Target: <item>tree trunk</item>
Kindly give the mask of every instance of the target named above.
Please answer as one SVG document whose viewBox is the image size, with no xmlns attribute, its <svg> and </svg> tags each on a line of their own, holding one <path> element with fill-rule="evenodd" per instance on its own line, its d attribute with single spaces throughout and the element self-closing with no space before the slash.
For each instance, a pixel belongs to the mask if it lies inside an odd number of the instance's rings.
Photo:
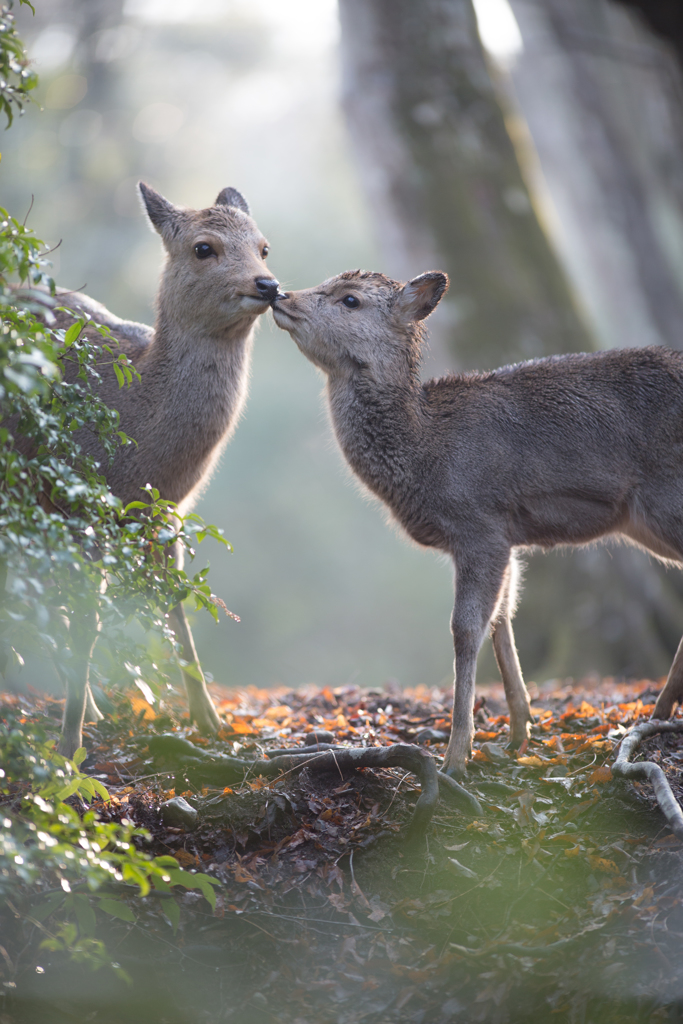
<svg viewBox="0 0 683 1024">
<path fill-rule="evenodd" d="M 525 48 L 509 74 L 515 99 L 529 127 L 547 190 L 554 208 L 554 241 L 575 287 L 585 303 L 595 333 L 603 347 L 660 344 L 683 349 L 683 116 L 680 75 L 673 55 L 625 8 L 605 0 L 511 0 Z"/>
<path fill-rule="evenodd" d="M 433 366 L 491 367 L 509 360 L 592 347 L 563 274 L 535 214 L 486 65 L 469 0 L 340 0 L 344 101 L 350 129 L 388 273 L 404 279 L 429 269 L 445 269 L 451 277 L 450 293 L 432 327 Z"/>
</svg>

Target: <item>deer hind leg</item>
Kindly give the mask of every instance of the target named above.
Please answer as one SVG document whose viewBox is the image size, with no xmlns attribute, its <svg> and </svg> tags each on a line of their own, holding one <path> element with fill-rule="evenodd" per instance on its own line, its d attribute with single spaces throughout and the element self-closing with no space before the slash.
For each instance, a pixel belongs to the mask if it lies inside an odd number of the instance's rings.
<svg viewBox="0 0 683 1024">
<path fill-rule="evenodd" d="M 510 746 L 515 750 L 529 737 L 529 731 L 532 720 L 528 693 L 524 683 L 512 629 L 512 619 L 515 609 L 519 569 L 514 555 L 510 560 L 506 573 L 504 586 L 492 634 L 492 639 L 494 651 L 501 675 L 510 712 Z"/>
<path fill-rule="evenodd" d="M 202 733 L 214 734 L 221 728 L 221 722 L 208 691 L 203 673 L 200 665 L 191 631 L 181 603 L 169 612 L 170 624 L 180 645 L 181 671 L 188 698 L 190 718 Z"/>
<path fill-rule="evenodd" d="M 665 685 L 657 700 L 652 716 L 653 719 L 667 720 L 671 715 L 675 703 L 683 703 L 683 638 L 677 650 Z"/>
<path fill-rule="evenodd" d="M 475 677 L 477 657 L 495 611 L 500 601 L 509 559 L 509 550 L 493 560 L 490 553 L 476 561 L 469 556 L 467 561 L 456 560 L 456 595 L 452 621 L 455 655 L 455 675 L 453 713 L 451 734 L 442 771 L 460 777 L 466 773 L 466 763 L 471 750 L 474 728 L 473 714 Z"/>
</svg>

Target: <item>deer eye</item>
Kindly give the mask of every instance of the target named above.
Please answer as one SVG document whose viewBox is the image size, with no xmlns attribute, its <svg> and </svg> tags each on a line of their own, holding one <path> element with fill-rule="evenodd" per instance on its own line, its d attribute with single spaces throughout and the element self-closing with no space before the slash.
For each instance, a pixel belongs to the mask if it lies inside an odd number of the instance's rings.
<svg viewBox="0 0 683 1024">
<path fill-rule="evenodd" d="M 264 245 L 261 251 L 261 255 L 264 260 L 266 259 L 268 255 L 270 250 L 268 244 Z"/>
<path fill-rule="evenodd" d="M 198 259 L 205 259 L 216 254 L 211 245 L 205 242 L 195 244 L 194 249 L 195 253 Z"/>
<path fill-rule="evenodd" d="M 347 295 L 342 299 L 342 303 L 348 308 L 354 309 L 360 307 L 360 300 L 353 295 Z"/>
</svg>

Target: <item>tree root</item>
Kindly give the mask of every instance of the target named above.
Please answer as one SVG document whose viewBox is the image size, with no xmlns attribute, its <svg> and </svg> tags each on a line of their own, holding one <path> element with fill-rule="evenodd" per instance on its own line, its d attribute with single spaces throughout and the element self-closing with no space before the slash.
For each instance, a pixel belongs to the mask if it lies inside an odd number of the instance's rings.
<svg viewBox="0 0 683 1024">
<path fill-rule="evenodd" d="M 299 771 L 306 767 L 318 771 L 332 771 L 341 774 L 360 768 L 398 767 L 417 775 L 422 788 L 409 829 L 409 838 L 423 837 L 440 796 L 465 813 L 481 816 L 483 811 L 480 801 L 453 779 L 437 770 L 436 762 L 427 750 L 412 744 L 393 744 L 387 747 L 342 747 L 321 742 L 308 747 L 269 750 L 267 758 L 250 761 L 225 755 L 208 754 L 188 741 L 173 735 L 164 735 L 150 739 L 149 750 L 155 757 L 174 762 L 177 770 L 181 770 L 193 785 L 211 784 L 226 785 L 241 781 L 249 775 L 260 775 L 268 778 Z"/>
<path fill-rule="evenodd" d="M 439 785 L 440 795 L 442 797 L 462 811 L 477 816 L 481 816 L 484 812 L 481 804 L 478 799 L 455 780 L 439 770 L 437 773 Z"/>
<path fill-rule="evenodd" d="M 318 752 L 304 751 L 293 752 L 267 760 L 257 760 L 251 767 L 253 774 L 271 777 L 308 768 L 318 771 L 336 772 L 340 775 L 362 768 L 402 768 L 416 775 L 420 781 L 422 790 L 409 826 L 407 837 L 409 841 L 423 838 L 439 799 L 439 780 L 435 761 L 429 753 L 412 744 L 394 744 L 384 747 L 340 748 Z"/>
<path fill-rule="evenodd" d="M 632 727 L 622 740 L 617 756 L 612 766 L 613 775 L 629 779 L 646 779 L 652 784 L 657 801 L 672 831 L 678 838 L 683 839 L 683 811 L 677 801 L 662 769 L 657 765 L 649 761 L 631 762 L 630 759 L 644 739 L 652 735 L 665 732 L 683 732 L 683 722 L 669 722 L 658 720 L 652 720 Z"/>
</svg>

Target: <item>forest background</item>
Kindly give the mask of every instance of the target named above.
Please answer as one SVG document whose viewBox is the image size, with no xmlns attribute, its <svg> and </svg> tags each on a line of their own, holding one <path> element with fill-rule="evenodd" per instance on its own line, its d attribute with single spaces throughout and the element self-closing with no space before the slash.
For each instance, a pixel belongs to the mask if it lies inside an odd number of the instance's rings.
<svg viewBox="0 0 683 1024">
<path fill-rule="evenodd" d="M 333 0 L 210 0 L 198 6 L 167 0 L 53 0 L 35 11 L 17 10 L 17 23 L 40 77 L 38 102 L 2 142 L 2 202 L 53 246 L 53 275 L 61 286 L 84 290 L 122 316 L 149 322 L 162 251 L 139 212 L 134 183 L 144 178 L 178 204 L 205 207 L 226 184 L 242 189 L 273 248 L 269 263 L 285 288 L 307 287 L 341 270 L 362 266 L 404 278 L 438 266 L 452 275 L 450 297 L 434 320 L 426 372 L 490 367 L 552 352 L 652 343 L 683 347 L 683 94 L 673 32 L 664 41 L 634 6 L 605 0 L 477 0 L 476 11 L 468 0 L 340 0 L 339 11 Z M 233 686 L 380 684 L 449 685 L 453 658 L 447 629 L 453 582 L 448 564 L 400 540 L 351 483 L 332 442 L 316 373 L 269 319 L 259 330 L 248 410 L 198 510 L 225 530 L 235 553 L 211 552 L 211 585 L 242 622 L 196 620 L 195 633 L 203 663 L 217 682 Z M 655 678 L 667 670 L 683 622 L 683 584 L 635 550 L 593 550 L 531 558 L 517 628 L 522 663 L 529 680 L 601 673 Z M 44 681 L 46 666 L 31 662 L 9 685 Z M 480 681 L 497 675 L 489 648 L 482 653 Z"/>
</svg>

